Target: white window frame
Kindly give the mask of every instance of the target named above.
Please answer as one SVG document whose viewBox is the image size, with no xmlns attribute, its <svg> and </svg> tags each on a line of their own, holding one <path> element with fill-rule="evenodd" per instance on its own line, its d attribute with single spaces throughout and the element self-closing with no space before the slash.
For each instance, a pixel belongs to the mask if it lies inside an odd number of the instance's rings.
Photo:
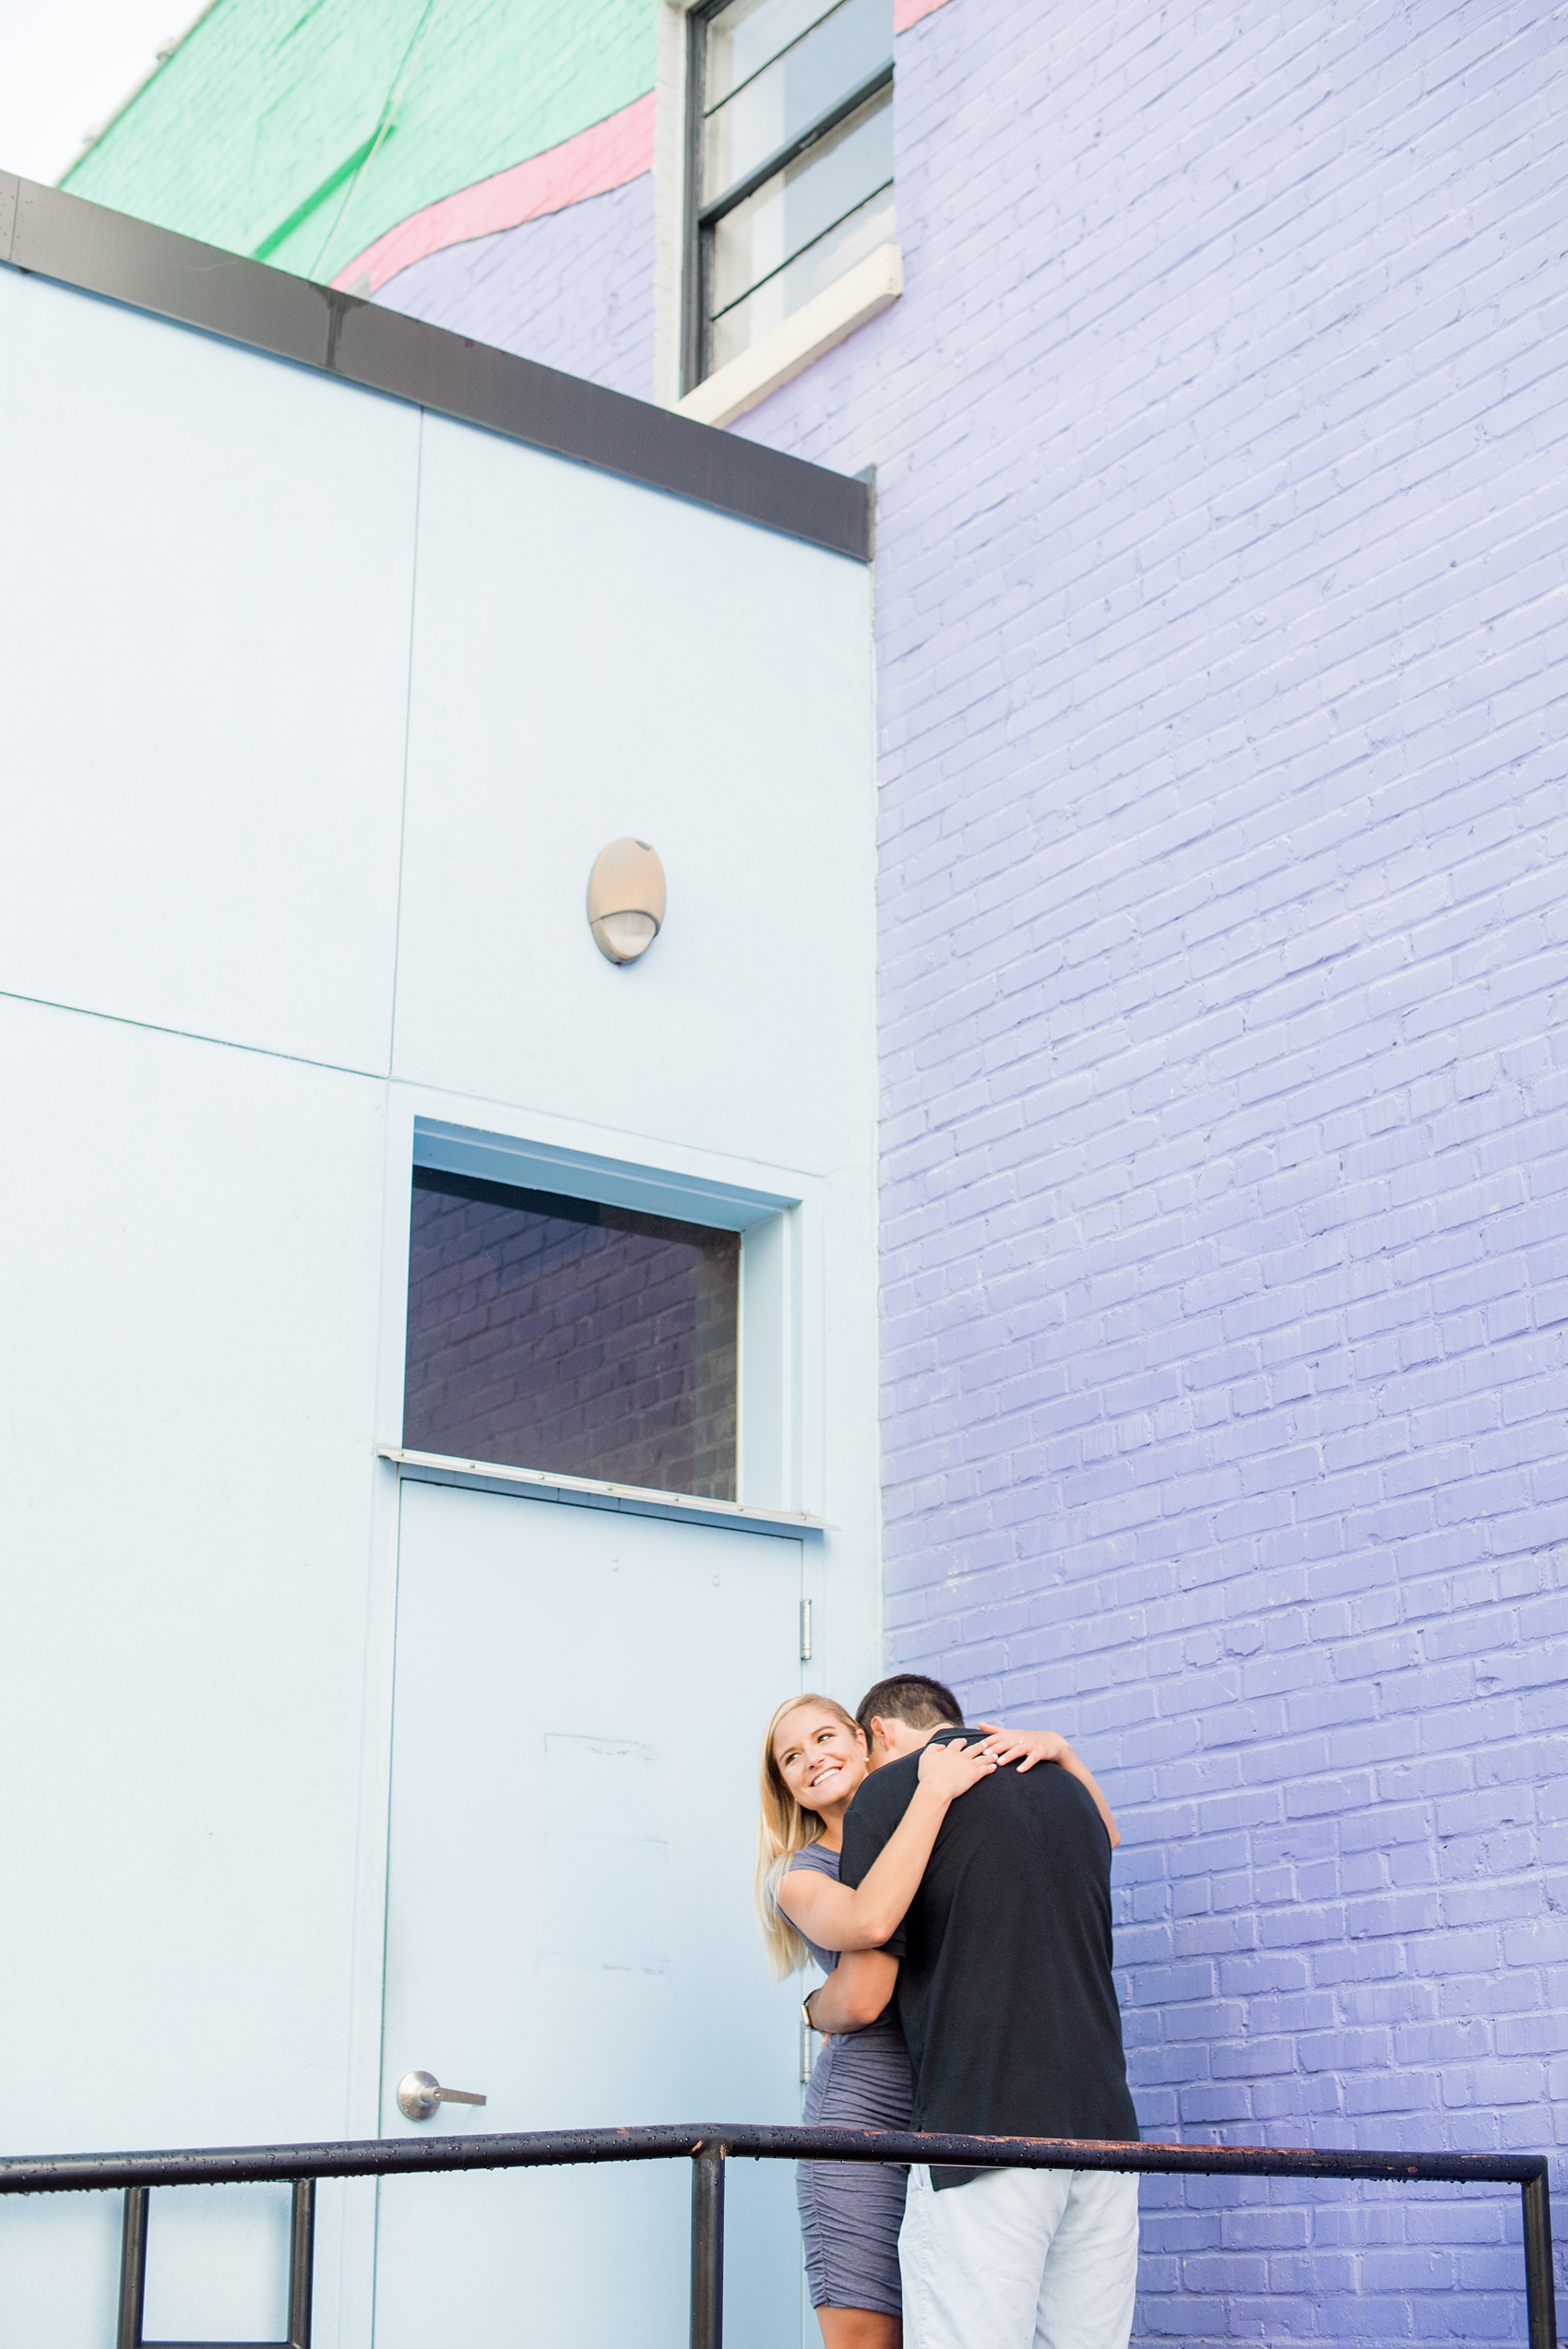
<svg viewBox="0 0 1568 2349">
<path fill-rule="evenodd" d="M 456 1119 L 411 1103 L 402 1150 L 393 1146 L 388 1165 L 401 1163 L 400 1197 L 390 1194 L 376 1453 L 403 1475 L 529 1490 L 545 1497 L 799 1534 L 821 1527 L 820 1502 L 808 1464 L 819 1446 L 802 1440 L 807 1393 L 820 1382 L 803 1377 L 808 1334 L 803 1259 L 814 1234 L 813 1184 L 747 1168 L 741 1182 L 728 1168 L 695 1162 L 659 1164 L 584 1149 L 573 1135 L 519 1132 L 507 1121 Z M 413 1452 L 401 1440 L 411 1173 L 420 1164 L 518 1187 L 589 1199 L 741 1234 L 737 1384 L 737 1498 L 732 1502 L 661 1493 L 552 1472 Z"/>
</svg>

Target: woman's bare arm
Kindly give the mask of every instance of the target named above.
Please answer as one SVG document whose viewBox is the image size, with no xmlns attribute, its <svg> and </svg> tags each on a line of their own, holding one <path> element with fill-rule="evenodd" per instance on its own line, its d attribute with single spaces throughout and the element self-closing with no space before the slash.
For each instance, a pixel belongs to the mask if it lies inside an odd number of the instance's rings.
<svg viewBox="0 0 1568 2349">
<path fill-rule="evenodd" d="M 998 1766 L 992 1755 L 961 1742 L 928 1745 L 921 1756 L 919 1784 L 901 1821 L 860 1886 L 852 1890 L 814 1870 L 792 1869 L 780 1879 L 775 1898 L 789 1920 L 818 1947 L 841 1952 L 877 1950 L 898 1927 L 917 1890 L 948 1805 Z"/>
<path fill-rule="evenodd" d="M 822 1985 L 809 1997 L 813 2027 L 824 2035 L 854 2032 L 875 2021 L 891 2001 L 900 1961 L 879 1950 L 845 1954 Z"/>
<path fill-rule="evenodd" d="M 1117 1848 L 1122 1839 L 1111 1810 L 1093 1774 L 1063 1737 L 1049 1731 L 1010 1731 L 982 1721 L 975 1726 L 988 1732 L 984 1750 L 993 1754 L 999 1764 L 1017 1761 L 1020 1775 L 1039 1762 L 1054 1763 L 1080 1781 L 1093 1798 L 1106 1829 L 1112 1849 Z"/>
</svg>

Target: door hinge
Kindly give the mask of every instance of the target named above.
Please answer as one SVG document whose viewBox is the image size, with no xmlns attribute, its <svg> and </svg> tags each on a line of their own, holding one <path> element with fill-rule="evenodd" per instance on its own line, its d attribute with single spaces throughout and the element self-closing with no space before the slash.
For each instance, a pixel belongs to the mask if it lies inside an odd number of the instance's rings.
<svg viewBox="0 0 1568 2349">
<path fill-rule="evenodd" d="M 800 1600 L 800 1658 L 802 1662 L 811 1661 L 813 1655 L 813 1601 L 809 1597 Z"/>
</svg>

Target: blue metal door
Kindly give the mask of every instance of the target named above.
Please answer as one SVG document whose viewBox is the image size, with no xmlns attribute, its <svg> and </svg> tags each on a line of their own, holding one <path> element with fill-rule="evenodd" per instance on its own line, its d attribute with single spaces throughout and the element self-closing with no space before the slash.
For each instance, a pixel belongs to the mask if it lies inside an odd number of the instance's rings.
<svg viewBox="0 0 1568 2349">
<path fill-rule="evenodd" d="M 797 1988 L 769 1982 L 750 1904 L 760 1733 L 778 1699 L 800 1686 L 798 1540 L 411 1482 L 402 1492 L 382 2094 L 384 2134 L 728 2118 L 798 2119 Z M 379 2189 L 376 2349 L 572 2343 L 574 2349 L 680 2349 L 687 2323 L 687 2165 L 392 2179 Z M 727 2307 L 735 2349 L 799 2349 L 800 2259 L 789 2172 L 741 2165 L 731 2186 Z M 414 2069 L 488 2099 L 483 2108 L 444 2104 L 428 2121 L 406 2118 L 396 2099 L 400 2079 Z"/>
</svg>

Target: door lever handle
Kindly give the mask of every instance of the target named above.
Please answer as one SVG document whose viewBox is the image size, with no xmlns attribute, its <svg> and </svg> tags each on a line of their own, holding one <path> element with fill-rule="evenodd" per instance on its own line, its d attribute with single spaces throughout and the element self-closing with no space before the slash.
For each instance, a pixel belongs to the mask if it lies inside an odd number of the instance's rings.
<svg viewBox="0 0 1568 2349">
<path fill-rule="evenodd" d="M 405 2074 L 397 2086 L 396 2100 L 401 2112 L 410 2120 L 423 2120 L 432 2117 L 441 2104 L 459 2104 L 482 2107 L 488 2100 L 483 2094 L 444 2087 L 428 2070 L 413 2070 Z"/>
</svg>

